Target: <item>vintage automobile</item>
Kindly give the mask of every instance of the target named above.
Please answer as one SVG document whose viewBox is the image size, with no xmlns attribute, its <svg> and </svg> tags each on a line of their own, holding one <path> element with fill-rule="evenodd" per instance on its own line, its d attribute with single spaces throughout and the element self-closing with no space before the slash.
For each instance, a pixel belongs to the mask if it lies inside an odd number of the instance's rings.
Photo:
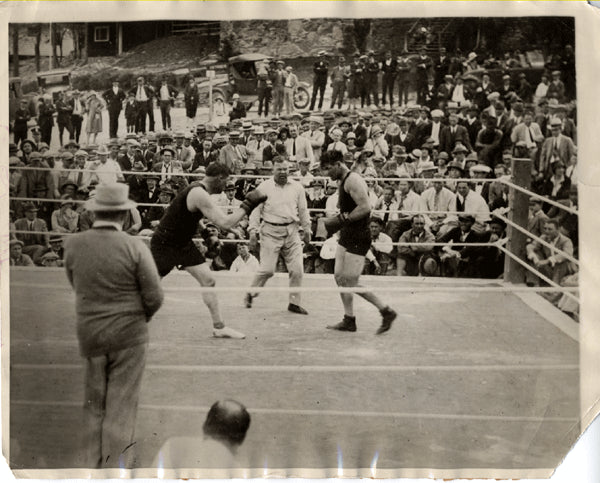
<svg viewBox="0 0 600 483">
<path fill-rule="evenodd" d="M 231 96 L 235 93 L 239 94 L 241 102 L 245 103 L 247 110 L 250 110 L 258 98 L 257 91 L 257 70 L 258 64 L 270 58 L 263 54 L 254 53 L 237 55 L 228 59 L 227 70 L 227 74 L 218 75 L 212 80 L 213 98 L 213 108 L 216 115 L 222 115 L 225 111 L 224 104 L 230 102 Z M 310 85 L 304 82 L 300 82 L 294 98 L 294 105 L 297 110 L 305 109 L 308 105 L 310 99 L 308 89 Z M 209 80 L 202 80 L 198 84 L 202 92 L 208 96 Z"/>
<path fill-rule="evenodd" d="M 37 77 L 38 85 L 43 93 L 51 95 L 54 101 L 56 101 L 59 92 L 71 90 L 71 71 L 67 69 L 54 69 L 37 73 Z"/>
</svg>

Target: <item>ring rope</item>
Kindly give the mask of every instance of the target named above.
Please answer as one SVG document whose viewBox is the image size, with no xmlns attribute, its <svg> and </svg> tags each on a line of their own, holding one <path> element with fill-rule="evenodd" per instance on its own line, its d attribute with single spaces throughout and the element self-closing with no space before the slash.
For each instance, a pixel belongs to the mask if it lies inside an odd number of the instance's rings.
<svg viewBox="0 0 600 483">
<path fill-rule="evenodd" d="M 453 215 L 463 214 L 466 212 L 452 211 L 439 211 L 417 210 L 390 210 L 372 209 L 372 213 L 381 213 L 386 212 L 392 214 L 431 214 L 438 215 L 436 214 Z M 51 198 L 15 197 L 14 197 L 10 197 L 10 200 L 15 201 L 26 201 L 50 203 L 54 203 L 57 204 L 62 203 L 66 200 Z M 135 203 L 139 206 L 146 206 L 150 207 L 154 206 L 167 208 L 171 204 L 157 203 Z M 325 208 L 307 208 L 308 211 L 318 213 L 332 211 Z M 77 204 L 82 204 L 86 202 L 86 200 L 69 199 L 68 201 Z M 337 209 L 334 213 L 340 213 Z"/>
<path fill-rule="evenodd" d="M 11 230 L 10 233 L 20 234 L 43 235 L 71 236 L 80 234 L 81 232 L 69 232 L 47 231 Z M 417 245 L 438 246 L 452 246 L 452 242 L 413 242 L 393 242 L 388 245 L 397 246 L 413 246 Z M 499 243 L 481 242 L 462 242 L 454 244 L 456 246 L 493 247 L 499 247 Z M 247 243 L 248 239 L 228 239 L 219 239 L 220 242 L 229 243 Z M 324 244 L 324 241 L 311 241 L 310 245 L 320 246 Z M 143 239 L 151 239 L 153 236 L 139 235 L 131 235 Z M 205 241 L 201 238 L 192 238 L 193 241 Z"/>
<path fill-rule="evenodd" d="M 499 214 L 495 214 L 497 217 L 518 230 L 523 233 L 555 252 L 563 256 L 570 261 L 578 265 L 579 265 L 579 261 L 571 255 L 566 252 L 562 250 L 557 248 L 548 242 L 537 236 L 529 232 L 517 224 L 513 222 L 507 218 Z"/>
<path fill-rule="evenodd" d="M 367 180 L 380 181 L 391 181 L 395 182 L 402 181 L 422 181 L 457 182 L 461 181 L 473 183 L 474 182 L 493 182 L 502 181 L 498 178 L 484 178 L 475 180 L 471 178 L 437 178 L 387 177 L 363 177 Z M 155 175 L 170 177 L 199 177 L 203 178 L 207 175 L 203 173 L 192 173 L 178 172 L 164 173 L 157 171 L 125 171 L 107 170 L 100 173 L 105 174 L 122 174 L 144 176 Z M 67 173 L 96 173 L 97 169 L 81 168 L 53 168 L 42 166 L 38 167 L 26 166 L 9 166 L 9 170 L 19 170 L 50 171 L 58 174 Z M 232 174 L 231 177 L 237 179 L 266 179 L 272 176 L 271 174 L 260 175 Z M 328 176 L 315 176 L 310 179 L 332 181 Z M 292 179 L 298 180 L 302 178 L 296 175 L 288 175 Z"/>
<path fill-rule="evenodd" d="M 247 286 L 198 286 L 163 288 L 167 292 L 181 293 L 186 292 L 209 292 L 218 293 L 222 292 L 233 293 L 267 293 L 271 292 L 284 293 L 308 293 L 317 291 L 321 292 L 344 293 L 357 293 L 379 292 L 388 293 L 392 292 L 405 293 L 424 293 L 441 292 L 464 293 L 471 294 L 475 291 L 493 293 L 505 293 L 516 292 L 523 293 L 532 292 L 551 293 L 562 292 L 569 293 L 578 291 L 578 287 L 528 287 L 523 285 L 515 286 L 486 286 L 482 287 L 449 285 L 445 286 L 416 285 L 409 287 L 401 287 L 379 286 L 366 287 L 362 286 L 348 287 L 329 286 L 325 287 L 309 286 L 292 287 L 288 286 L 253 287 Z M 11 282 L 11 286 L 43 287 L 48 288 L 48 283 Z M 57 288 L 53 284 L 49 287 Z"/>
<path fill-rule="evenodd" d="M 578 215 L 578 210 L 576 210 L 567 206 L 550 199 L 550 198 L 537 194 L 529 190 L 511 182 L 507 180 L 498 180 L 511 188 L 512 188 L 530 196 L 530 200 L 532 197 L 539 199 L 548 204 L 549 204 L 575 215 Z"/>
<path fill-rule="evenodd" d="M 528 264 L 515 255 L 504 247 L 499 247 L 503 252 L 523 266 L 528 269 L 535 275 L 553 287 L 563 289 L 566 287 L 562 287 Z M 570 298 L 579 304 L 579 299 L 574 295 L 570 293 L 572 291 L 565 291 L 565 294 Z"/>
<path fill-rule="evenodd" d="M 546 203 L 572 214 L 578 215 L 578 211 L 555 201 L 545 196 L 536 194 L 505 179 L 499 178 L 484 178 L 480 179 L 464 178 L 396 178 L 372 177 L 367 177 L 364 179 L 375 181 L 390 181 L 394 182 L 403 181 L 435 182 L 452 183 L 464 182 L 473 183 L 477 182 L 486 183 L 499 182 L 524 193 L 541 200 Z M 104 171 L 105 174 L 128 174 L 141 176 L 156 175 L 164 176 L 169 178 L 185 176 L 202 177 L 206 175 L 199 173 L 163 173 L 151 171 Z M 46 167 L 16 166 L 8 166 L 12 170 L 21 170 L 50 171 L 60 175 L 66 173 L 78 173 L 82 172 L 97 173 L 96 169 L 59 169 Z M 231 176 L 237 179 L 267 179 L 271 175 L 246 175 L 240 174 Z M 316 176 L 312 179 L 319 180 L 326 180 L 330 181 L 330 178 L 325 176 Z M 290 176 L 291 179 L 299 180 L 299 176 Z"/>
</svg>

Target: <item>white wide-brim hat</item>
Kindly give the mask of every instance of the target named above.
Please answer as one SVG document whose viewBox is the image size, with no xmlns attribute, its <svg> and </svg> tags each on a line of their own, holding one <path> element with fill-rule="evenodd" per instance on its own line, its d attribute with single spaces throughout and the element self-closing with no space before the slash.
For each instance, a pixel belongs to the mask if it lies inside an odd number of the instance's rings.
<svg viewBox="0 0 600 483">
<path fill-rule="evenodd" d="M 95 196 L 86 201 L 85 205 L 85 209 L 91 211 L 125 211 L 138 206 L 135 202 L 129 199 L 129 186 L 122 183 L 104 183 L 96 186 L 95 191 Z"/>
</svg>

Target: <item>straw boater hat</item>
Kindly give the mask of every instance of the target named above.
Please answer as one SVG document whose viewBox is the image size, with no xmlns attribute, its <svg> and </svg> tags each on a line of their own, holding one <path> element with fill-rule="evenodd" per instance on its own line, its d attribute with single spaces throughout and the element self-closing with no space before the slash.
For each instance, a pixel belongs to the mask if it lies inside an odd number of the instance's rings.
<svg viewBox="0 0 600 483">
<path fill-rule="evenodd" d="M 95 196 L 87 201 L 85 204 L 85 209 L 91 211 L 125 211 L 137 206 L 136 203 L 128 198 L 129 194 L 129 186 L 122 183 L 108 183 L 96 185 Z"/>
<path fill-rule="evenodd" d="M 110 153 L 110 152 L 106 146 L 107 145 L 101 145 L 95 152 L 95 154 L 102 155 L 109 155 Z"/>
</svg>

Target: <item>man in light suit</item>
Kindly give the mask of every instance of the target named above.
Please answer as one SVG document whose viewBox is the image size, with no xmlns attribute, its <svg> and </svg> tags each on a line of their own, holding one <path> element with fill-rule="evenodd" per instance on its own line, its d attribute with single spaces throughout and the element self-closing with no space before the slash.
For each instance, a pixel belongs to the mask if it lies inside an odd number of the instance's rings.
<svg viewBox="0 0 600 483">
<path fill-rule="evenodd" d="M 17 233 L 16 238 L 24 243 L 23 253 L 31 257 L 35 263 L 41 255 L 49 246 L 49 236 L 46 234 L 33 234 Z M 48 232 L 47 226 L 45 221 L 37 218 L 37 214 L 38 210 L 32 202 L 26 202 L 23 210 L 25 217 L 15 221 L 15 228 L 17 231 L 38 232 Z"/>
<path fill-rule="evenodd" d="M 175 160 L 180 161 L 184 170 L 184 171 L 188 171 L 191 167 L 194 160 L 195 154 L 191 146 L 184 146 L 184 140 L 186 135 L 182 132 L 176 132 L 174 136 L 175 144 L 174 148 L 175 152 Z"/>
<path fill-rule="evenodd" d="M 246 163 L 248 159 L 248 153 L 245 146 L 240 145 L 240 139 L 241 133 L 238 131 L 231 131 L 229 134 L 229 142 L 220 150 L 219 157 L 219 162 L 226 165 L 232 174 L 239 174 Z"/>
<path fill-rule="evenodd" d="M 284 103 L 286 111 L 288 115 L 292 113 L 295 109 L 294 104 L 294 95 L 297 89 L 298 85 L 298 77 L 292 72 L 293 68 L 290 66 L 286 66 L 286 74 L 284 84 Z"/>
<path fill-rule="evenodd" d="M 310 140 L 305 137 L 298 136 L 298 127 L 294 125 L 289 126 L 290 138 L 285 141 L 285 145 L 286 151 L 291 161 L 294 162 L 298 159 L 309 159 L 312 165 L 314 162 L 314 155 Z"/>
<path fill-rule="evenodd" d="M 440 139 L 439 151 L 444 151 L 448 153 L 452 152 L 457 143 L 461 143 L 470 151 L 474 150 L 471 145 L 468 130 L 463 126 L 458 124 L 458 115 L 454 113 L 449 115 L 448 122 L 449 120 L 449 125 L 442 128 L 440 132 L 439 141 Z"/>
<path fill-rule="evenodd" d="M 544 232 L 540 238 L 555 247 L 557 250 L 552 249 L 544 245 L 537 241 L 534 241 L 527 245 L 527 257 L 533 264 L 537 270 L 558 284 L 567 275 L 574 273 L 572 263 L 562 254 L 556 250 L 564 252 L 568 255 L 573 256 L 573 245 L 571 240 L 566 236 L 560 233 L 557 220 L 551 220 L 546 220 L 544 224 Z M 537 277 L 529 272 L 528 273 L 527 280 L 528 284 L 535 284 Z"/>
<path fill-rule="evenodd" d="M 174 148 L 167 146 L 160 149 L 160 162 L 154 163 L 153 166 L 153 171 L 161 174 L 161 182 L 164 182 L 173 178 L 173 174 L 184 173 L 183 167 L 181 162 L 174 159 L 176 154 Z"/>
<path fill-rule="evenodd" d="M 562 134 L 562 123 L 560 119 L 554 118 L 550 123 L 552 135 L 543 142 L 541 149 L 538 170 L 538 179 L 546 178 L 552 174 L 550 166 L 554 161 L 559 161 L 567 167 L 570 163 L 571 159 L 576 152 L 576 148 L 571 138 Z"/>
<path fill-rule="evenodd" d="M 539 145 L 545 140 L 540 127 L 537 123 L 533 122 L 533 114 L 530 110 L 524 113 L 523 122 L 522 122 L 514 127 L 511 134 L 511 141 L 514 145 L 518 142 L 525 142 L 527 148 L 528 148 L 531 158 L 534 159 Z"/>
</svg>

